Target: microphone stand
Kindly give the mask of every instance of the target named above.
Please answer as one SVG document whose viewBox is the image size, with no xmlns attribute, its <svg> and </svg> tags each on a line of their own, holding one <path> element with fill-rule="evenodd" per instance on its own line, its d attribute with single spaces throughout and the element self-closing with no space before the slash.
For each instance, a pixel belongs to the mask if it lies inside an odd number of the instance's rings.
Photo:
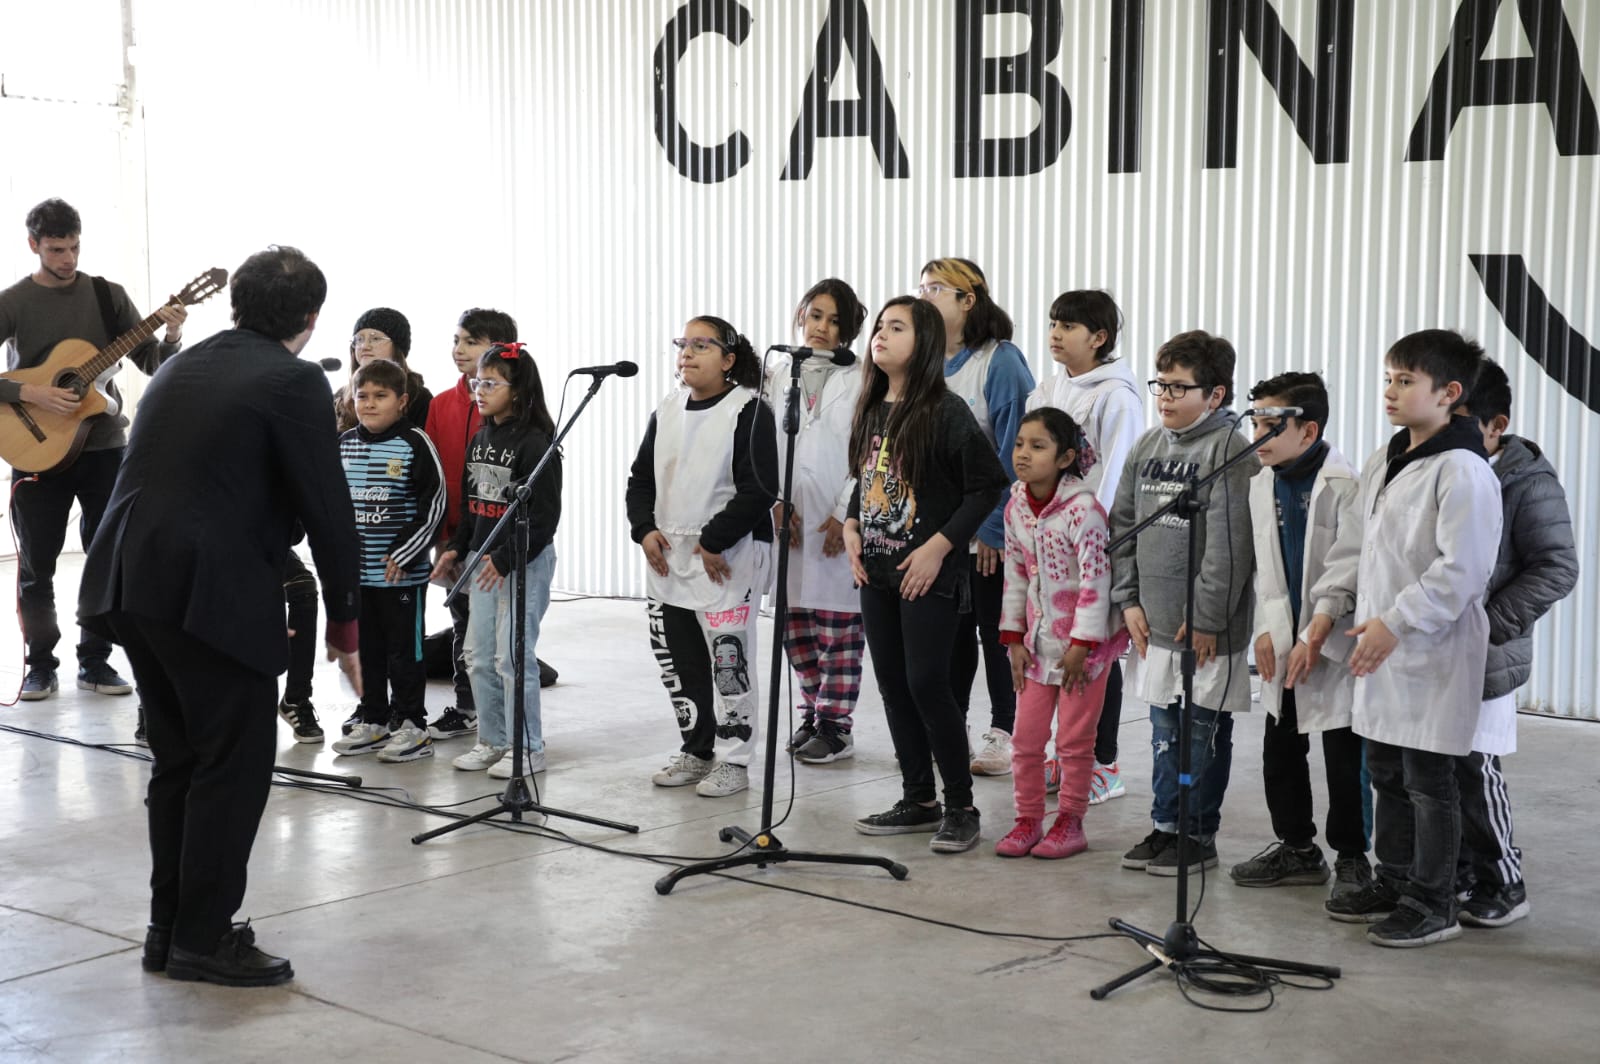
<svg viewBox="0 0 1600 1064">
<path fill-rule="evenodd" d="M 1091 998 L 1100 1001 L 1119 988 L 1160 967 L 1176 968 L 1196 961 L 1241 963 L 1269 972 L 1319 976 L 1333 980 L 1342 974 L 1338 967 L 1227 953 L 1201 946 L 1187 904 L 1189 851 L 1188 810 L 1191 785 L 1190 768 L 1191 719 L 1196 658 L 1193 644 L 1194 628 L 1195 582 L 1199 567 L 1197 518 L 1206 510 L 1199 492 L 1286 429 L 1288 420 L 1280 418 L 1276 426 L 1202 479 L 1191 476 L 1187 485 L 1176 497 L 1110 543 L 1108 551 L 1134 538 L 1168 513 L 1178 513 L 1187 519 L 1185 634 L 1181 656 L 1183 703 L 1179 716 L 1178 757 L 1178 848 L 1176 917 L 1162 936 L 1112 917 L 1109 926 L 1144 947 L 1155 958 L 1090 991 Z"/>
<path fill-rule="evenodd" d="M 479 562 L 501 539 L 514 521 L 513 570 L 507 578 L 512 581 L 512 607 L 515 616 L 512 655 L 514 679 L 512 753 L 512 773 L 498 805 L 411 838 L 414 845 L 508 812 L 513 822 L 521 823 L 526 812 L 577 820 L 630 833 L 638 833 L 638 826 L 544 806 L 535 800 L 523 771 L 523 738 L 526 726 L 525 686 L 526 670 L 526 569 L 528 564 L 529 530 L 527 507 L 533 485 L 557 453 L 560 445 L 602 385 L 605 374 L 596 374 L 587 393 L 527 478 L 516 487 L 512 501 L 481 547 L 471 553 L 462 568 L 462 573 L 446 595 L 445 604 L 449 603 L 475 574 Z"/>
<path fill-rule="evenodd" d="M 774 782 L 781 682 L 787 662 L 782 642 L 787 610 L 787 588 L 790 541 L 789 530 L 794 508 L 791 496 L 796 439 L 799 431 L 799 399 L 801 366 L 806 356 L 791 355 L 790 374 L 783 423 L 788 446 L 782 484 L 782 515 L 778 542 L 777 588 L 775 604 L 765 750 L 765 777 L 760 828 L 753 834 L 735 825 L 720 829 L 718 837 L 724 844 L 736 840 L 743 844 L 741 851 L 726 857 L 693 863 L 677 868 L 655 882 L 657 894 L 668 895 L 679 881 L 693 875 L 711 874 L 748 865 L 764 868 L 769 864 L 800 862 L 871 866 L 883 868 L 896 880 L 905 880 L 909 873 L 903 865 L 880 856 L 790 851 L 773 833 Z"/>
</svg>

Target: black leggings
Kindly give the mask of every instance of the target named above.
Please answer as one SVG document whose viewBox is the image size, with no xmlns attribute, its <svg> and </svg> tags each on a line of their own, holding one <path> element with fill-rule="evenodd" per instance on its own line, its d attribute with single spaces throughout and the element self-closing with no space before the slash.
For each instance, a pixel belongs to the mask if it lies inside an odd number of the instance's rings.
<svg viewBox="0 0 1600 1064">
<path fill-rule="evenodd" d="M 1121 717 L 1123 690 L 1123 678 L 1120 661 L 1112 661 L 1106 685 L 1102 709 L 1096 732 L 1094 755 L 1097 764 L 1110 766 L 1118 760 L 1118 739 Z"/>
<path fill-rule="evenodd" d="M 953 643 L 950 667 L 952 686 L 965 723 L 981 650 L 985 680 L 991 706 L 991 726 L 1012 733 L 1015 724 L 1016 696 L 1012 683 L 1008 651 L 999 641 L 1001 603 L 1004 587 L 1003 564 L 990 576 L 979 574 L 975 553 L 969 562 L 973 609 L 971 613 L 961 614 Z"/>
<path fill-rule="evenodd" d="M 863 625 L 894 748 L 902 773 L 904 799 L 926 803 L 937 798 L 933 765 L 937 763 L 947 808 L 964 808 L 972 805 L 972 782 L 964 716 L 951 687 L 951 647 L 960 619 L 953 599 L 931 594 L 908 602 L 895 593 L 866 586 L 861 589 Z"/>
</svg>

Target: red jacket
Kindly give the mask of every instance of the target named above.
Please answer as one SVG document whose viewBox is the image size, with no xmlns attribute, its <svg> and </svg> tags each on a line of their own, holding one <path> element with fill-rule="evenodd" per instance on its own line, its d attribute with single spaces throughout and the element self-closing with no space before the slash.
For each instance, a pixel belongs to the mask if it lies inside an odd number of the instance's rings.
<svg viewBox="0 0 1600 1064">
<path fill-rule="evenodd" d="M 480 415 L 464 374 L 452 389 L 433 398 L 428 411 L 424 431 L 433 442 L 440 459 L 448 492 L 446 512 L 439 531 L 439 542 L 447 541 L 461 522 L 462 488 L 467 446 L 480 427 Z"/>
</svg>

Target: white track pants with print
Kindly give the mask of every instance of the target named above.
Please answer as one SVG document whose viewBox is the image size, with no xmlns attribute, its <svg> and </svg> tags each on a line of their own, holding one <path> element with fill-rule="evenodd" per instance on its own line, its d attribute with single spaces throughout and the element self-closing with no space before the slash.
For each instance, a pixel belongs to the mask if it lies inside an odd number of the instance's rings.
<svg viewBox="0 0 1600 1064">
<path fill-rule="evenodd" d="M 707 760 L 716 755 L 718 740 L 725 740 L 723 759 L 732 765 L 749 766 L 759 735 L 756 630 L 759 596 L 752 594 L 748 602 L 727 610 L 697 611 L 650 599 L 647 604 L 652 648 L 665 687 L 673 705 L 682 737 L 682 750 Z"/>
</svg>

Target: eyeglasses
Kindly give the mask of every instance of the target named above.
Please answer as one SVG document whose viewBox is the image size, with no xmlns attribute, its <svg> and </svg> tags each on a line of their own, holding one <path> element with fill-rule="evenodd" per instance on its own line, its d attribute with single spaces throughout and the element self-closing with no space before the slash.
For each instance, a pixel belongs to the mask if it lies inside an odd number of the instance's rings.
<svg viewBox="0 0 1600 1064">
<path fill-rule="evenodd" d="M 921 284 L 916 291 L 919 298 L 931 300 L 938 297 L 941 293 L 949 292 L 959 298 L 966 294 L 963 290 L 942 284 Z"/>
<path fill-rule="evenodd" d="M 1152 379 L 1146 382 L 1151 395 L 1160 396 L 1164 393 L 1173 397 L 1180 399 L 1184 398 L 1191 390 L 1203 388 L 1203 385 L 1180 382 L 1166 382 Z"/>
<path fill-rule="evenodd" d="M 384 343 L 392 342 L 390 337 L 381 333 L 373 332 L 369 333 L 358 333 L 351 338 L 351 345 L 356 348 L 372 348 Z"/>
<path fill-rule="evenodd" d="M 681 352 L 686 349 L 691 350 L 696 354 L 705 354 L 717 350 L 726 350 L 725 346 L 716 340 L 708 338 L 683 338 L 679 337 L 671 341 L 674 348 Z"/>
<path fill-rule="evenodd" d="M 508 381 L 480 377 L 469 381 L 469 387 L 474 392 L 483 392 L 491 394 L 497 389 L 510 386 Z"/>
</svg>

